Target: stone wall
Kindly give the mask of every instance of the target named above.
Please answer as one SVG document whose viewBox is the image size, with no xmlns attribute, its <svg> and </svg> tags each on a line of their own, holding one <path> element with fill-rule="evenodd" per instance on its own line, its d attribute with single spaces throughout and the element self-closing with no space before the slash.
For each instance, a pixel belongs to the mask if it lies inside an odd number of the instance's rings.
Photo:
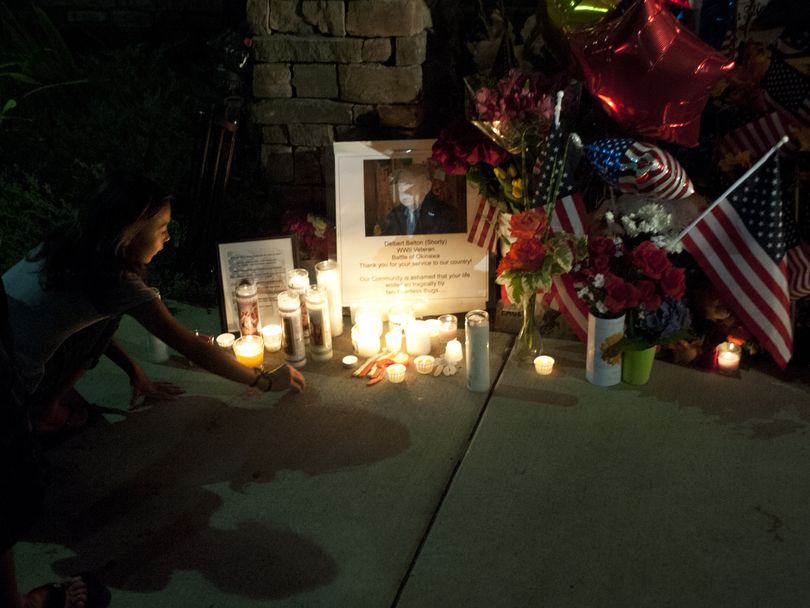
<svg viewBox="0 0 810 608">
<path fill-rule="evenodd" d="M 377 138 L 413 136 L 423 117 L 422 94 L 422 66 L 426 57 L 427 28 L 431 25 L 430 13 L 423 0 L 247 0 L 248 24 L 254 36 L 253 118 L 262 130 L 261 163 L 273 191 L 287 207 L 303 206 L 313 209 L 334 209 L 334 171 L 333 142 Z"/>
</svg>

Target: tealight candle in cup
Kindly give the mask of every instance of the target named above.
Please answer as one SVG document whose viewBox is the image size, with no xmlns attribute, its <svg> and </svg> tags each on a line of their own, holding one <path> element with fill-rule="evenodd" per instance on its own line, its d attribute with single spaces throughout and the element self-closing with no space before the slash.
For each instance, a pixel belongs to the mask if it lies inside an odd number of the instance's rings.
<svg viewBox="0 0 810 608">
<path fill-rule="evenodd" d="M 281 350 L 282 336 L 282 329 L 280 325 L 276 324 L 267 324 L 262 329 L 262 335 L 264 342 L 264 347 L 267 352 L 275 352 Z"/>
<path fill-rule="evenodd" d="M 234 342 L 233 349 L 235 355 L 238 362 L 248 367 L 259 368 L 263 365 L 264 357 L 264 348 L 262 336 L 255 334 L 241 337 Z"/>
<path fill-rule="evenodd" d="M 216 342 L 219 347 L 224 350 L 229 351 L 231 350 L 235 341 L 235 336 L 230 333 L 222 333 L 215 338 Z"/>
<path fill-rule="evenodd" d="M 731 342 L 723 342 L 716 347 L 716 365 L 719 372 L 723 374 L 731 375 L 736 374 L 739 368 L 741 357 L 741 350 L 740 346 Z"/>
<path fill-rule="evenodd" d="M 432 372 L 434 368 L 435 364 L 435 360 L 433 356 L 427 355 L 422 355 L 414 358 L 414 365 L 417 371 L 421 374 L 428 374 Z"/>
<path fill-rule="evenodd" d="M 386 376 L 389 381 L 393 383 L 399 383 L 403 381 L 405 377 L 406 368 L 403 364 L 399 364 L 395 363 L 390 365 L 386 369 Z"/>
<path fill-rule="evenodd" d="M 449 364 L 458 364 L 463 358 L 462 346 L 459 340 L 453 339 L 447 342 L 444 358 Z"/>
<path fill-rule="evenodd" d="M 385 333 L 385 340 L 386 350 L 392 353 L 397 353 L 401 351 L 402 345 L 402 338 L 403 338 L 401 329 L 394 329 Z"/>
<path fill-rule="evenodd" d="M 445 342 L 457 338 L 457 326 L 458 322 L 456 316 L 452 314 L 445 314 L 438 317 L 439 325 L 439 337 L 440 341 Z"/>
<path fill-rule="evenodd" d="M 555 361 L 553 357 L 548 356 L 544 355 L 540 355 L 534 359 L 534 363 L 535 369 L 537 374 L 542 375 L 551 375 Z"/>
</svg>

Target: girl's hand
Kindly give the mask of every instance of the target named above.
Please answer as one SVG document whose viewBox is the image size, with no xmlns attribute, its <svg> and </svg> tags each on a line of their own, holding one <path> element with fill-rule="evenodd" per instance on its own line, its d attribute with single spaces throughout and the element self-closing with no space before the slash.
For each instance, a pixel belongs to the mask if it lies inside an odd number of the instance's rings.
<svg viewBox="0 0 810 608">
<path fill-rule="evenodd" d="M 138 366 L 130 380 L 132 388 L 132 394 L 130 402 L 130 408 L 134 408 L 148 400 L 169 400 L 174 399 L 185 392 L 182 388 L 170 382 L 164 381 L 153 381 L 148 378 L 140 367 Z"/>
<path fill-rule="evenodd" d="M 272 380 L 272 387 L 270 390 L 274 392 L 289 389 L 299 393 L 303 391 L 305 387 L 305 380 L 302 374 L 290 365 L 286 364 L 268 373 Z"/>
</svg>

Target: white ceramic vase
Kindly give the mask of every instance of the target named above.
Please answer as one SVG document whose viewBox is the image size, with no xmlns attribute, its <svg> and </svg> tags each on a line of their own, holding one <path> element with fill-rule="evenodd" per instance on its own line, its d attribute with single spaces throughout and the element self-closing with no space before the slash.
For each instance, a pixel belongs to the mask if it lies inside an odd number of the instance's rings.
<svg viewBox="0 0 810 608">
<path fill-rule="evenodd" d="M 588 332 L 586 362 L 586 379 L 593 384 L 601 386 L 611 386 L 620 383 L 622 370 L 621 355 L 611 358 L 603 357 L 603 349 L 619 341 L 624 336 L 625 316 L 614 318 L 601 318 L 589 313 L 588 320 Z"/>
</svg>

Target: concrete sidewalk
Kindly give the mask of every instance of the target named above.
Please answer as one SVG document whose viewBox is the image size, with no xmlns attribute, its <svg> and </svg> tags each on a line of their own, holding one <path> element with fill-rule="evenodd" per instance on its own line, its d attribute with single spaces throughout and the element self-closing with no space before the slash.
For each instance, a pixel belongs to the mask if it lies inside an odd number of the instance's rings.
<svg viewBox="0 0 810 608">
<path fill-rule="evenodd" d="M 28 588 L 74 572 L 93 569 L 112 588 L 114 607 L 391 606 L 484 407 L 487 395 L 467 392 L 465 375 L 425 377 L 410 369 L 403 384 L 384 383 L 370 387 L 341 366 L 340 358 L 350 350 L 347 338 L 340 337 L 333 361 L 309 364 L 303 369 L 309 386 L 304 394 L 259 394 L 180 362 L 144 366 L 151 377 L 174 380 L 188 391 L 183 398 L 128 412 L 128 385 L 124 375 L 106 360 L 83 379 L 79 388 L 88 399 L 111 408 L 102 421 L 48 453 L 54 465 L 54 481 L 45 519 L 16 551 L 22 588 Z M 219 333 L 217 313 L 185 308 L 177 313 L 186 326 L 211 334 Z M 139 360 L 145 356 L 146 334 L 133 320 L 125 318 L 118 337 Z M 508 349 L 511 336 L 493 333 L 491 375 L 494 381 Z"/>
<path fill-rule="evenodd" d="M 303 395 L 259 395 L 179 361 L 145 366 L 150 376 L 174 380 L 188 391 L 183 398 L 128 412 L 129 387 L 123 374 L 105 361 L 79 385 L 89 400 L 110 407 L 102 421 L 51 452 L 55 477 L 46 518 L 15 551 L 23 589 L 87 568 L 98 572 L 113 590 L 113 607 L 195 607 L 310 606 L 387 608 L 529 606 L 808 606 L 810 591 L 804 570 L 810 561 L 810 478 L 804 468 L 810 457 L 810 384 L 806 375 L 789 383 L 753 369 L 734 379 L 657 361 L 648 386 L 594 387 L 584 380 L 584 345 L 549 339 L 547 349 L 558 361 L 553 377 L 541 377 L 507 357 L 512 336 L 492 333 L 491 375 L 496 384 L 491 395 L 467 392 L 463 372 L 451 377 L 420 376 L 410 369 L 405 384 L 367 387 L 339 365 L 349 341 L 341 337 L 333 361 L 305 366 L 309 388 Z M 186 325 L 211 335 L 218 332 L 217 312 L 184 307 L 177 314 Z M 118 337 L 138 359 L 145 357 L 146 333 L 126 318 Z"/>
</svg>

